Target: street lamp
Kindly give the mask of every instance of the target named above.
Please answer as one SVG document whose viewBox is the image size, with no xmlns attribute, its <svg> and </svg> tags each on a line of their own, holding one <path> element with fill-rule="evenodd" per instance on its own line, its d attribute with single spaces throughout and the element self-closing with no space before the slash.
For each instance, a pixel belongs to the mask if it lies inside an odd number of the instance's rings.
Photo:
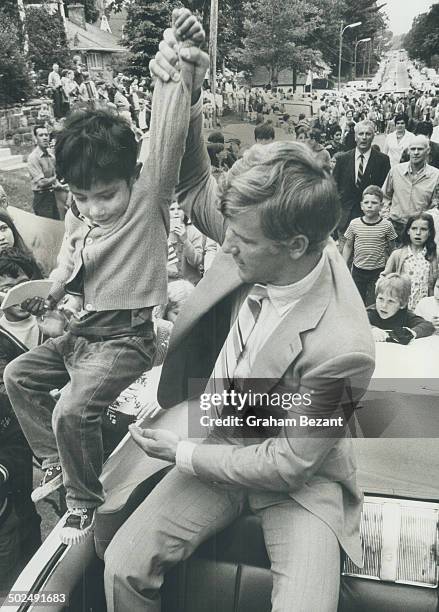
<svg viewBox="0 0 439 612">
<path fill-rule="evenodd" d="M 341 77 L 341 73 L 342 51 L 342 43 L 343 35 L 346 30 L 350 28 L 354 28 L 359 26 L 363 23 L 361 21 L 350 24 L 349 24 L 344 27 L 342 22 L 340 26 L 339 47 L 339 54 L 338 77 L 338 91 L 340 91 Z"/>
<path fill-rule="evenodd" d="M 364 38 L 359 40 L 355 43 L 354 56 L 354 79 L 356 79 L 357 73 L 356 69 L 357 65 L 357 48 L 360 43 L 368 42 L 371 41 L 371 37 L 367 37 L 369 38 Z"/>
</svg>

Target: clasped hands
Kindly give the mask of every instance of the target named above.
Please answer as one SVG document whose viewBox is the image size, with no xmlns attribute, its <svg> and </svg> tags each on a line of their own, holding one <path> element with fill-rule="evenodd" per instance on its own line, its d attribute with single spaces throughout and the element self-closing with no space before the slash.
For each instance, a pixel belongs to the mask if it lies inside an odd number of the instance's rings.
<svg viewBox="0 0 439 612">
<path fill-rule="evenodd" d="M 180 60 L 193 66 L 193 76 L 192 91 L 197 94 L 201 89 L 209 63 L 209 57 L 198 47 L 205 41 L 205 34 L 202 26 L 196 17 L 186 8 L 173 9 L 172 18 L 173 27 L 164 31 L 163 39 L 159 45 L 159 50 L 154 59 L 149 62 L 149 69 L 152 77 L 165 82 L 171 80 L 180 81 Z"/>
</svg>

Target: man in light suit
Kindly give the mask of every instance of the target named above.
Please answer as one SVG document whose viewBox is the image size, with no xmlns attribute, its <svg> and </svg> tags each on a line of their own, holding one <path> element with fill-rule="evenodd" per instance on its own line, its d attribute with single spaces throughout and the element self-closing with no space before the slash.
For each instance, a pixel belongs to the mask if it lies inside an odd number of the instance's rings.
<svg viewBox="0 0 439 612">
<path fill-rule="evenodd" d="M 343 154 L 337 158 L 333 174 L 340 195 L 342 211 L 338 227 L 339 240 L 344 243 L 344 234 L 351 220 L 363 215 L 360 205 L 364 189 L 372 184 L 382 187 L 390 169 L 390 161 L 388 156 L 372 148 L 375 132 L 375 127 L 372 121 L 364 120 L 355 125 L 356 148 Z"/>
<path fill-rule="evenodd" d="M 231 384 L 241 392 L 267 392 L 270 397 L 312 397 L 286 411 L 270 402 L 265 406 L 250 401 L 241 413 L 245 425 L 222 426 L 224 416 L 237 416 L 237 411 L 223 405 L 216 408 L 219 421 L 202 444 L 182 440 L 170 431 L 131 428 L 132 438 L 150 455 L 177 464 L 119 530 L 105 553 L 105 584 L 108 612 L 159 612 L 159 591 L 165 571 L 192 553 L 200 543 L 233 521 L 242 511 L 245 502 L 260 517 L 273 574 L 272 611 L 277 612 L 336 612 L 338 600 L 341 547 L 361 566 L 359 526 L 362 499 L 355 480 L 355 462 L 350 440 L 344 435 L 344 427 L 303 427 L 282 423 L 283 416 L 293 419 L 349 416 L 367 386 L 374 367 L 374 346 L 362 303 L 341 256 L 327 238 L 338 221 L 339 207 L 335 183 L 303 144 L 284 142 L 252 147 L 230 170 L 220 191 L 210 172 L 209 158 L 203 141 L 201 85 L 209 59 L 195 47 L 179 53 L 194 65 L 191 119 L 178 189 L 180 204 L 203 233 L 222 245 L 222 249 L 177 318 L 159 389 L 159 400 L 164 408 L 188 397 L 190 379 L 206 378 L 233 362 L 234 335 L 258 288 L 266 296 L 259 299 L 259 315 L 233 367 Z M 150 67 L 156 76 L 169 81 L 155 86 L 180 88 L 181 96 L 190 95 L 181 81 L 168 79 L 177 58 L 171 33 L 167 31 L 161 53 Z M 245 422 L 249 418 L 279 418 L 280 423 L 253 426 Z M 178 10 L 176 25 L 179 30 L 187 9 Z M 201 418 L 200 404 L 195 401 L 193 420 Z"/>
</svg>

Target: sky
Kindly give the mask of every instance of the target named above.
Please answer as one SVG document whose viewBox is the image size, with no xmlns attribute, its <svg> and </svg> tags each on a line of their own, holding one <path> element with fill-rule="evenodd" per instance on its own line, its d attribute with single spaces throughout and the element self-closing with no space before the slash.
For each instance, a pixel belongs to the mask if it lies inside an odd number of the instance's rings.
<svg viewBox="0 0 439 612">
<path fill-rule="evenodd" d="M 429 8 L 434 2 L 434 0 L 387 0 L 387 4 L 383 11 L 387 12 L 389 19 L 389 29 L 395 34 L 402 34 L 409 31 L 414 17 L 421 13 L 427 12 Z M 381 0 L 378 4 L 382 4 Z"/>
</svg>

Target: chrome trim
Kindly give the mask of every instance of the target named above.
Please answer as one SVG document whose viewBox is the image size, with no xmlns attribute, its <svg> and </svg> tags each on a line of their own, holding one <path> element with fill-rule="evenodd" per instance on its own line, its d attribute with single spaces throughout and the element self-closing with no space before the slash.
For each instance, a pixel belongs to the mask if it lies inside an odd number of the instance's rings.
<svg viewBox="0 0 439 612">
<path fill-rule="evenodd" d="M 342 575 L 433 588 L 438 587 L 438 556 L 439 544 L 438 535 L 439 503 L 381 497 L 365 496 L 362 514 L 360 531 L 363 544 L 364 563 L 363 568 L 358 568 L 348 557 L 345 562 Z"/>
</svg>

